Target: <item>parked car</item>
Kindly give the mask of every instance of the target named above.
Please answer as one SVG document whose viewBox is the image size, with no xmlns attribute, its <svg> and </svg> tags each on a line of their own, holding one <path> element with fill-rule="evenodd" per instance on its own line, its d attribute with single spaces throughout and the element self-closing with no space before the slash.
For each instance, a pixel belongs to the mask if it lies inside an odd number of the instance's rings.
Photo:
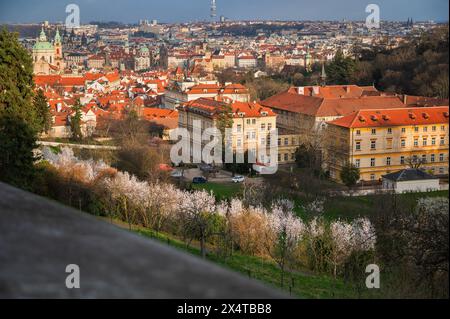
<svg viewBox="0 0 450 319">
<path fill-rule="evenodd" d="M 220 171 L 217 168 L 209 164 L 200 164 L 199 167 L 200 170 L 204 172 L 211 173 L 217 173 Z"/>
<path fill-rule="evenodd" d="M 245 177 L 243 176 L 238 175 L 238 176 L 233 177 L 232 180 L 233 183 L 243 183 L 245 179 Z"/>
<path fill-rule="evenodd" d="M 192 184 L 202 184 L 207 183 L 207 179 L 204 177 L 194 177 L 192 182 L 194 183 Z"/>
<path fill-rule="evenodd" d="M 171 174 L 172 177 L 175 178 L 179 178 L 183 177 L 183 172 L 179 170 L 174 170 Z"/>
</svg>

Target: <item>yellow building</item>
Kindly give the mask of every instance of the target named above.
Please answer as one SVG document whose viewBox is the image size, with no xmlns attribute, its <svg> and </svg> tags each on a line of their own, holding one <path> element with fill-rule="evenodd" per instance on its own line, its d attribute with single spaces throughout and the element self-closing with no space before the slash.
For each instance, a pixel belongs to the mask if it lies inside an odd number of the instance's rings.
<svg viewBox="0 0 450 319">
<path fill-rule="evenodd" d="M 422 107 L 387 109 L 361 110 L 328 123 L 326 153 L 327 162 L 331 178 L 339 181 L 342 168 L 350 162 L 360 169 L 360 181 L 379 181 L 383 175 L 410 167 L 415 167 L 419 166 L 425 170 L 436 175 L 448 175 L 448 136 L 449 106 L 440 106 L 438 107 Z"/>
</svg>

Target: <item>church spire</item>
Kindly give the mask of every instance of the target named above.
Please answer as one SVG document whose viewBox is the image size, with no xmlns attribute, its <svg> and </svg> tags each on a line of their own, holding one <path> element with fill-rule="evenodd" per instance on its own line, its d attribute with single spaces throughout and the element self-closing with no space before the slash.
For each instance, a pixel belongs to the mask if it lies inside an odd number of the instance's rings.
<svg viewBox="0 0 450 319">
<path fill-rule="evenodd" d="M 322 68 L 321 75 L 320 79 L 321 77 L 321 82 L 322 86 L 326 86 L 326 82 L 327 76 L 325 69 L 325 65 L 326 64 L 322 63 Z"/>
<path fill-rule="evenodd" d="M 60 44 L 61 42 L 61 37 L 59 32 L 59 28 L 57 27 L 55 38 L 54 37 L 55 44 Z"/>
<path fill-rule="evenodd" d="M 47 38 L 45 32 L 44 33 L 44 28 L 42 25 L 41 32 L 39 37 L 39 41 L 42 42 L 47 42 Z"/>
</svg>

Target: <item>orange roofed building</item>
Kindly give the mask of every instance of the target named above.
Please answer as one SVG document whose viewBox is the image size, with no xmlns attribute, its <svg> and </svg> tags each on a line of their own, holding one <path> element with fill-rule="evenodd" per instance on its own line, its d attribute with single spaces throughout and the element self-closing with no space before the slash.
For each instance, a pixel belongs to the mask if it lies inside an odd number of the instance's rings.
<svg viewBox="0 0 450 319">
<path fill-rule="evenodd" d="M 252 152 L 257 155 L 257 149 L 261 146 L 270 144 L 269 134 L 271 130 L 276 129 L 276 114 L 269 108 L 263 106 L 255 102 L 234 102 L 229 99 L 224 99 L 201 98 L 188 102 L 179 107 L 178 127 L 185 128 L 190 132 L 191 138 L 191 144 L 194 145 L 193 136 L 193 130 L 195 122 L 201 125 L 201 131 L 210 128 L 217 128 L 219 115 L 226 110 L 231 111 L 232 125 L 232 147 L 233 151 Z M 267 155 L 262 155 L 262 158 L 257 158 L 263 162 L 267 159 Z M 202 150 L 204 145 L 208 141 L 202 141 Z"/>
<path fill-rule="evenodd" d="M 413 166 L 418 166 L 435 175 L 448 175 L 449 125 L 449 106 L 440 106 L 438 107 L 423 107 L 388 109 L 380 109 L 360 110 L 335 120 L 328 122 L 327 133 L 330 137 L 326 146 L 327 162 L 331 177 L 336 180 L 340 180 L 340 173 L 345 165 L 351 163 L 360 169 L 360 180 L 365 181 L 379 181 L 383 175 L 398 171 Z"/>
<path fill-rule="evenodd" d="M 330 121 L 336 120 L 359 111 L 376 109 L 383 110 L 420 106 L 427 107 L 439 105 L 448 105 L 448 100 L 442 100 L 408 96 L 382 92 L 371 86 L 343 85 L 332 85 L 328 86 L 317 86 L 293 87 L 261 102 L 263 106 L 270 107 L 277 115 L 277 125 L 280 135 L 286 135 L 279 144 L 280 148 L 281 162 L 290 163 L 295 161 L 295 151 L 300 144 L 312 144 L 316 149 L 321 150 L 325 141 L 324 134 Z M 325 153 L 323 149 L 320 155 L 326 163 Z"/>
</svg>

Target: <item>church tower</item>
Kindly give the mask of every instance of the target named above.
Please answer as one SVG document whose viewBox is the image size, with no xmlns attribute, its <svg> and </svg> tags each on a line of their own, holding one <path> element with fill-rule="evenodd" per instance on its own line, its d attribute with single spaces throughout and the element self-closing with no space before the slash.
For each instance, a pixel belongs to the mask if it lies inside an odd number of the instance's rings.
<svg viewBox="0 0 450 319">
<path fill-rule="evenodd" d="M 64 62 L 63 54 L 62 49 L 62 44 L 61 37 L 59 31 L 59 30 L 57 27 L 56 34 L 54 39 L 55 57 L 55 64 L 59 71 L 63 71 L 65 67 Z"/>
</svg>

